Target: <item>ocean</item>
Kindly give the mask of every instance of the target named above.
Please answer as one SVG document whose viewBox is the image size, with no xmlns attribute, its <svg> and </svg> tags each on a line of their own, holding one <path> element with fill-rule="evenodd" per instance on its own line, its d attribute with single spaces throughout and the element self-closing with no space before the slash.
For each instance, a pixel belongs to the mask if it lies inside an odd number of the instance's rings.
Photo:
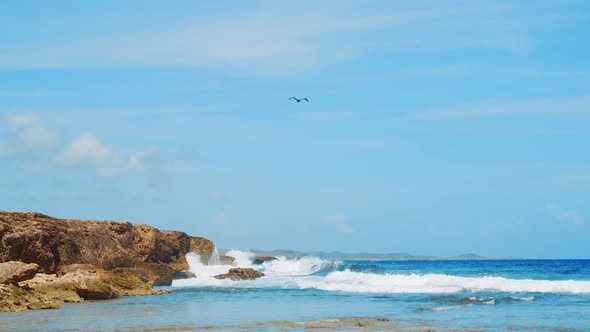
<svg viewBox="0 0 590 332">
<path fill-rule="evenodd" d="M 0 313 L 0 330 L 118 330 L 135 331 L 151 329 L 214 330 L 226 331 L 259 330 L 303 330 L 303 325 L 267 324 L 271 322 L 298 322 L 353 317 L 379 317 L 388 319 L 400 330 L 413 328 L 443 330 L 466 329 L 493 331 L 590 331 L 590 260 L 508 260 L 358 261 L 333 261 L 312 257 L 289 259 L 284 257 L 258 265 L 252 265 L 253 253 L 233 250 L 226 254 L 236 258 L 237 266 L 254 268 L 266 274 L 260 279 L 244 281 L 219 280 L 211 277 L 228 271 L 229 266 L 216 264 L 202 265 L 197 254 L 186 255 L 192 270 L 198 278 L 176 280 L 167 288 L 174 291 L 167 295 L 128 297 L 110 301 L 87 302 L 79 304 L 64 304 L 61 309 L 10 313 Z"/>
</svg>

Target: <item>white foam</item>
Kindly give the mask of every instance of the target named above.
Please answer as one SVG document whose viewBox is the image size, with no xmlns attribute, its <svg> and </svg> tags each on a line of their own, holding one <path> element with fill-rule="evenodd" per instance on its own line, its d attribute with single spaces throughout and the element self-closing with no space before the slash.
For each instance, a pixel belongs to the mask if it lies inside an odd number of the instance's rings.
<svg viewBox="0 0 590 332">
<path fill-rule="evenodd" d="M 279 256 L 276 260 L 268 261 L 262 264 L 264 274 L 271 276 L 300 276 L 311 275 L 325 269 L 334 267 L 340 262 L 335 262 L 323 260 L 316 257 L 303 257 L 299 259 L 288 259 L 283 256 Z"/>
<path fill-rule="evenodd" d="M 226 254 L 236 258 L 234 266 L 253 268 L 264 272 L 266 276 L 255 280 L 234 281 L 214 279 L 215 275 L 227 273 L 232 265 L 202 265 L 199 256 L 194 254 L 187 254 L 187 260 L 190 266 L 190 271 L 195 274 L 196 278 L 173 281 L 173 286 L 199 286 L 283 288 L 316 289 L 328 291 L 336 291 L 358 293 L 454 293 L 466 290 L 471 292 L 486 291 L 494 291 L 520 293 L 532 292 L 553 293 L 590 294 L 590 281 L 568 280 L 551 280 L 511 279 L 500 277 L 465 277 L 441 274 L 379 274 L 347 271 L 337 271 L 331 272 L 324 276 L 313 274 L 336 267 L 340 262 L 325 261 L 315 257 L 305 257 L 298 259 L 288 259 L 284 257 L 280 257 L 276 260 L 265 262 L 261 265 L 252 265 L 252 258 L 256 255 L 252 252 L 232 250 Z M 495 304 L 495 298 L 482 300 L 481 304 Z M 523 301 L 532 301 L 534 296 L 517 298 Z"/>
<path fill-rule="evenodd" d="M 390 274 L 380 275 L 368 273 L 353 272 L 348 271 L 333 272 L 320 280 L 307 280 L 303 279 L 297 284 L 302 288 L 313 288 L 331 291 L 374 293 L 455 293 L 463 290 L 474 291 L 532 292 L 551 293 L 567 293 L 586 294 L 590 293 L 590 281 L 558 280 L 509 279 L 501 277 L 463 277 L 440 274 L 408 275 Z"/>
<path fill-rule="evenodd" d="M 224 255 L 229 256 L 236 258 L 235 259 L 233 264 L 239 267 L 248 268 L 248 267 L 253 268 L 252 263 L 252 259 L 254 258 L 255 254 L 255 253 L 249 251 L 231 250 Z"/>
<path fill-rule="evenodd" d="M 172 282 L 172 286 L 221 286 L 225 285 L 224 280 L 220 280 L 213 277 L 215 275 L 227 273 L 232 266 L 228 265 L 206 265 L 201 263 L 201 259 L 199 255 L 192 253 L 186 254 L 186 259 L 189 265 L 189 271 L 196 275 L 196 278 L 173 280 Z"/>
<path fill-rule="evenodd" d="M 216 246 L 214 246 L 214 249 L 208 261 L 208 265 L 219 265 L 220 263 L 220 258 L 218 250 Z"/>
<path fill-rule="evenodd" d="M 447 306 L 442 306 L 434 307 L 430 307 L 431 310 L 436 311 L 445 311 L 449 310 L 462 308 L 471 306 L 473 304 L 463 304 L 465 305 Z"/>
<path fill-rule="evenodd" d="M 534 301 L 535 297 L 534 296 L 524 297 L 520 297 L 510 296 L 509 298 L 515 301 L 524 301 L 529 302 Z"/>
</svg>

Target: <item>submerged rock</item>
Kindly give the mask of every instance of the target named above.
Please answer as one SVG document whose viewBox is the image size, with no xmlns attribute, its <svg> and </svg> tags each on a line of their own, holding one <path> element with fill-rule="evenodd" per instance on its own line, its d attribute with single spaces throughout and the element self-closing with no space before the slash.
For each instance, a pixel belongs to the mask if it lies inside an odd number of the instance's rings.
<svg viewBox="0 0 590 332">
<path fill-rule="evenodd" d="M 255 270 L 251 268 L 231 268 L 228 273 L 224 274 L 216 275 L 215 278 L 220 279 L 243 280 L 255 279 L 264 276 L 264 273 Z"/>
<path fill-rule="evenodd" d="M 0 284 L 15 284 L 21 281 L 27 280 L 33 278 L 39 269 L 39 265 L 32 263 L 29 264 L 17 261 L 9 261 L 11 262 L 0 263 Z"/>
<path fill-rule="evenodd" d="M 276 260 L 279 258 L 272 256 L 255 256 L 255 258 L 253 260 L 253 264 L 258 265 L 263 264 L 264 262 Z"/>
</svg>

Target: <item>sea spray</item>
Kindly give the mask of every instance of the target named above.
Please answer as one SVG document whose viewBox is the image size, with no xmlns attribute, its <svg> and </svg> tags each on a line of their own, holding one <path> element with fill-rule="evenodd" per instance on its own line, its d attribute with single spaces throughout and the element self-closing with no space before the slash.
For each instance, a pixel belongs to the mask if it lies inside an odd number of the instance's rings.
<svg viewBox="0 0 590 332">
<path fill-rule="evenodd" d="M 329 291 L 356 293 L 377 293 L 388 294 L 405 293 L 442 294 L 457 293 L 465 291 L 474 292 L 541 293 L 580 294 L 590 294 L 590 280 L 562 280 L 516 279 L 496 276 L 468 277 L 435 273 L 413 274 L 400 274 L 393 271 L 382 273 L 355 272 L 348 269 L 339 272 L 338 267 L 342 266 L 342 262 L 327 261 L 316 257 L 306 257 L 295 259 L 280 257 L 276 260 L 265 262 L 261 265 L 253 265 L 252 260 L 256 255 L 248 251 L 231 250 L 226 254 L 236 258 L 233 266 L 254 268 L 265 273 L 265 277 L 259 279 L 236 281 L 214 279 L 215 275 L 227 273 L 232 265 L 202 265 L 197 255 L 188 254 L 187 259 L 191 270 L 198 277 L 184 280 L 175 280 L 172 286 L 218 286 L 223 287 L 315 289 Z M 524 294 L 520 299 L 526 301 L 534 298 Z M 485 304 L 495 304 L 495 301 L 487 300 Z"/>
<path fill-rule="evenodd" d="M 208 263 L 208 265 L 220 265 L 220 258 L 218 250 L 216 246 L 214 246 L 213 252 L 209 258 Z"/>
<path fill-rule="evenodd" d="M 306 256 L 298 259 L 289 259 L 283 256 L 279 256 L 276 260 L 268 261 L 262 264 L 264 274 L 271 276 L 303 276 L 312 275 L 322 271 L 331 272 L 342 262 L 323 260 L 319 258 Z"/>
<path fill-rule="evenodd" d="M 254 266 L 252 264 L 252 260 L 255 256 L 255 253 L 249 251 L 231 250 L 226 253 L 227 257 L 228 256 L 234 257 L 235 259 L 233 264 L 238 267 L 249 268 L 247 267 L 253 268 Z"/>
</svg>

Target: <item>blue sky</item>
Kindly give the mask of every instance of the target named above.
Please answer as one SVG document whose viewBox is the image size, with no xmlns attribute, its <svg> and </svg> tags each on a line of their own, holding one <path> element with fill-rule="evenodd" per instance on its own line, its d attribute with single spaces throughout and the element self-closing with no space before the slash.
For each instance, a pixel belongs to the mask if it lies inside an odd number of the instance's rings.
<svg viewBox="0 0 590 332">
<path fill-rule="evenodd" d="M 62 218 L 126 220 L 211 238 L 222 248 L 243 248 L 399 252 L 443 256 L 473 252 L 489 256 L 517 256 L 547 258 L 587 258 L 590 247 L 590 83 L 590 1 L 481 1 L 226 1 L 5 1 L 0 16 L 0 210 L 36 211 Z M 310 103 L 288 101 L 289 96 L 309 97 Z"/>
</svg>

